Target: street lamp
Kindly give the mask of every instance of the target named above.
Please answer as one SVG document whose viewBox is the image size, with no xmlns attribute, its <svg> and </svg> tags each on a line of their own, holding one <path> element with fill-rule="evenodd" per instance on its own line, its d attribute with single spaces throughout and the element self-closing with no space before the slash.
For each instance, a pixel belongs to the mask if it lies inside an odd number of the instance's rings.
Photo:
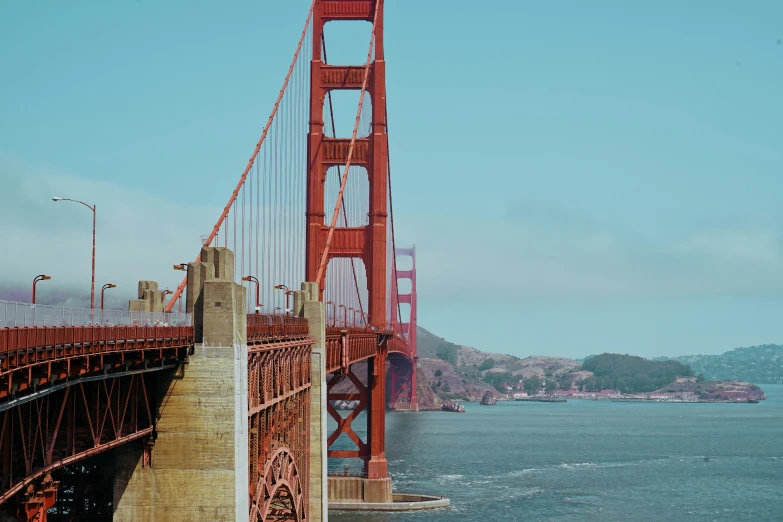
<svg viewBox="0 0 783 522">
<path fill-rule="evenodd" d="M 332 326 L 335 326 L 336 321 L 336 317 L 335 304 L 333 301 L 328 301 L 324 304 L 328 305 L 332 304 Z"/>
<path fill-rule="evenodd" d="M 100 309 L 103 310 L 104 308 L 104 293 L 106 289 L 116 288 L 116 285 L 112 284 L 106 284 L 102 286 L 101 292 Z"/>
<path fill-rule="evenodd" d="M 32 304 L 34 305 L 36 302 L 36 285 L 38 281 L 49 280 L 51 279 L 51 277 L 47 275 L 42 274 L 35 277 L 32 284 Z"/>
<path fill-rule="evenodd" d="M 254 282 L 256 286 L 255 312 L 256 314 L 260 313 L 260 309 L 262 306 L 260 303 L 260 285 L 259 281 L 256 277 L 252 276 L 244 276 L 241 280 L 246 281 Z"/>
<path fill-rule="evenodd" d="M 340 304 L 336 306 L 338 307 L 336 308 L 342 308 L 344 309 L 343 318 L 343 326 L 346 326 L 346 318 L 345 305 L 341 304 Z"/>
<path fill-rule="evenodd" d="M 276 289 L 281 289 L 285 291 L 285 303 L 286 313 L 288 312 L 290 308 L 289 303 L 289 295 L 292 295 L 293 293 L 286 285 L 280 284 L 273 287 Z"/>
<path fill-rule="evenodd" d="M 68 198 L 52 197 L 52 201 L 69 201 L 81 204 L 90 209 L 93 213 L 93 227 L 92 250 L 92 267 L 91 290 L 91 309 L 94 309 L 95 299 L 94 301 L 95 278 L 95 262 L 96 240 L 96 217 L 97 213 L 96 211 L 97 205 L 91 206 L 84 202 Z"/>
<path fill-rule="evenodd" d="M 346 314 L 348 310 L 349 311 L 353 311 L 353 321 L 352 326 L 356 325 L 355 324 L 355 309 L 351 308 L 353 307 L 348 307 L 346 310 Z"/>
<path fill-rule="evenodd" d="M 180 263 L 182 264 L 177 264 L 173 265 L 173 269 L 175 270 L 184 271 L 188 272 L 188 263 Z M 179 313 L 182 313 L 182 299 L 183 293 L 180 293 L 178 300 Z"/>
</svg>

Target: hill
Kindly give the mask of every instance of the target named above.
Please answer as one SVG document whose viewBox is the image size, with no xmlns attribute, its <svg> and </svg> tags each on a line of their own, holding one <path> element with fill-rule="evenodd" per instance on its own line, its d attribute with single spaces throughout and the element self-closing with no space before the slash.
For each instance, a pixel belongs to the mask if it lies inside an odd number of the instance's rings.
<svg viewBox="0 0 783 522">
<path fill-rule="evenodd" d="M 688 365 L 697 373 L 701 373 L 708 380 L 735 380 L 765 384 L 783 384 L 783 345 L 768 344 L 766 345 L 737 348 L 719 355 L 690 355 L 675 357 L 659 357 L 654 360 L 674 360 Z"/>
<path fill-rule="evenodd" d="M 551 394 L 556 389 L 585 391 L 616 390 L 623 393 L 646 393 L 655 391 L 677 393 L 689 392 L 697 397 L 711 400 L 743 393 L 749 396 L 764 393 L 749 382 L 772 383 L 783 383 L 783 346 L 773 345 L 737 349 L 719 356 L 686 356 L 675 358 L 658 358 L 651 360 L 630 355 L 610 354 L 591 355 L 579 361 L 566 358 L 543 356 L 516 357 L 511 355 L 485 352 L 472 347 L 455 344 L 420 327 L 418 333 L 419 372 L 418 389 L 420 404 L 423 408 L 439 408 L 443 399 L 480 401 L 485 392 L 490 391 L 498 398 L 507 396 L 511 389 L 515 391 L 543 389 Z"/>
<path fill-rule="evenodd" d="M 423 407 L 440 407 L 440 400 L 448 399 L 480 401 L 486 391 L 490 391 L 498 398 L 505 396 L 507 392 L 504 385 L 519 385 L 519 381 L 536 377 L 542 380 L 551 379 L 553 383 L 579 370 L 579 363 L 571 359 L 557 357 L 535 356 L 521 358 L 505 354 L 483 352 L 475 348 L 452 343 L 420 327 L 418 331 L 419 377 L 418 396 Z"/>
</svg>

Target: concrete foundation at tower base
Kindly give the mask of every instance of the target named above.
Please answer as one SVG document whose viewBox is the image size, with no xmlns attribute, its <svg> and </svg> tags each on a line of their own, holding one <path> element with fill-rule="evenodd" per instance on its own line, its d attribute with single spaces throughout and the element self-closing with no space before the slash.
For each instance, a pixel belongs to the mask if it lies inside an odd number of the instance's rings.
<svg viewBox="0 0 783 522">
<path fill-rule="evenodd" d="M 386 503 L 391 502 L 393 497 L 391 485 L 391 481 L 390 477 L 375 479 L 364 478 L 358 477 L 328 477 L 328 498 L 330 506 L 334 502 Z"/>
<path fill-rule="evenodd" d="M 376 503 L 344 501 L 329 501 L 329 509 L 336 511 L 410 511 L 427 510 L 445 508 L 450 506 L 450 499 L 443 497 L 414 494 L 402 494 L 394 493 L 391 502 Z"/>
</svg>

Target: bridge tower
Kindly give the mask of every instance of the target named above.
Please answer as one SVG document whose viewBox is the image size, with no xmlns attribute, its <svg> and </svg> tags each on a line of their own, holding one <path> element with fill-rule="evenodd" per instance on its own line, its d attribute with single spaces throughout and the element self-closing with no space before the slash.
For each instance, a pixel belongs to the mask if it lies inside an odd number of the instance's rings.
<svg viewBox="0 0 783 522">
<path fill-rule="evenodd" d="M 395 268 L 394 278 L 398 282 L 393 287 L 391 307 L 392 317 L 396 317 L 398 306 L 402 304 L 408 304 L 410 312 L 407 322 L 401 317 L 398 327 L 411 349 L 411 359 L 400 357 L 389 357 L 390 367 L 388 389 L 387 394 L 388 408 L 394 410 L 401 410 L 418 411 L 417 386 L 417 310 L 415 247 L 409 249 L 397 248 L 395 253 L 397 258 L 402 257 L 411 257 L 411 270 L 400 270 Z M 410 293 L 400 293 L 398 280 L 410 280 Z"/>
<path fill-rule="evenodd" d="M 387 208 L 388 158 L 386 126 L 386 97 L 383 22 L 383 0 L 315 0 L 312 17 L 313 25 L 306 209 L 306 255 L 305 272 L 307 281 L 318 281 L 319 266 L 325 249 L 330 228 L 325 221 L 325 186 L 328 168 L 335 166 L 346 166 L 350 157 L 350 164 L 365 167 L 369 182 L 369 223 L 365 226 L 335 228 L 329 245 L 327 261 L 336 258 L 360 258 L 364 262 L 367 278 L 368 302 L 368 326 L 382 330 L 387 324 Z M 391 487 L 385 455 L 385 408 L 387 347 L 384 341 L 374 356 L 368 360 L 367 385 L 358 382 L 349 367 L 330 381 L 329 389 L 346 377 L 361 385 L 366 401 L 361 401 L 367 412 L 367 441 L 357 445 L 358 450 L 347 452 L 364 462 L 363 500 L 368 501 L 391 501 Z M 368 137 L 357 137 L 350 154 L 351 138 L 325 136 L 324 113 L 327 94 L 333 90 L 362 90 L 365 85 L 371 101 L 371 127 Z M 374 23 L 374 47 L 370 65 L 332 65 L 324 63 L 324 25 L 331 21 L 357 21 Z M 323 302 L 325 283 L 319 286 L 320 298 Z M 328 390 L 327 398 L 335 397 Z M 330 450 L 331 455 L 339 454 Z"/>
<path fill-rule="evenodd" d="M 326 243 L 329 227 L 325 222 L 325 186 L 328 169 L 333 166 L 346 166 L 351 138 L 327 137 L 324 132 L 324 109 L 327 92 L 334 90 L 361 90 L 364 84 L 365 65 L 326 65 L 322 58 L 324 24 L 334 20 L 375 21 L 374 59 L 370 65 L 366 91 L 372 102 L 371 129 L 369 136 L 356 139 L 351 164 L 364 167 L 369 178 L 369 225 L 361 227 L 336 227 L 329 249 L 328 258 L 359 258 L 363 260 L 367 274 L 369 324 L 380 328 L 386 324 L 387 226 L 387 177 L 388 157 L 386 127 L 386 97 L 383 22 L 383 0 L 316 0 L 313 14 L 313 43 L 311 69 L 310 125 L 308 137 L 306 264 L 306 281 L 316 281 L 320 262 Z M 319 288 L 322 298 L 325 285 Z"/>
</svg>

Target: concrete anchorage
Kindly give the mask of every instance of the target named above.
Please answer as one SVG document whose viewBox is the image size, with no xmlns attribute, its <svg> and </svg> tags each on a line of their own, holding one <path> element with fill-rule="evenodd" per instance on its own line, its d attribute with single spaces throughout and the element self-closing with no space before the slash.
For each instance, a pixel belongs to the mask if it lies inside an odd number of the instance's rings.
<svg viewBox="0 0 783 522">
<path fill-rule="evenodd" d="M 233 282 L 234 254 L 226 248 L 202 248 L 201 263 L 190 263 L 188 271 L 187 312 L 193 313 L 196 330 L 195 346 L 187 365 L 183 365 L 175 375 L 160 376 L 157 383 L 157 412 L 156 435 L 151 459 L 143 458 L 143 449 L 132 444 L 117 449 L 114 489 L 114 521 L 160 522 L 186 520 L 247 521 L 249 509 L 248 486 L 248 398 L 245 288 Z M 160 302 L 155 283 L 143 281 L 140 285 L 140 300 Z M 131 307 L 153 306 L 138 304 L 131 300 Z"/>
</svg>

